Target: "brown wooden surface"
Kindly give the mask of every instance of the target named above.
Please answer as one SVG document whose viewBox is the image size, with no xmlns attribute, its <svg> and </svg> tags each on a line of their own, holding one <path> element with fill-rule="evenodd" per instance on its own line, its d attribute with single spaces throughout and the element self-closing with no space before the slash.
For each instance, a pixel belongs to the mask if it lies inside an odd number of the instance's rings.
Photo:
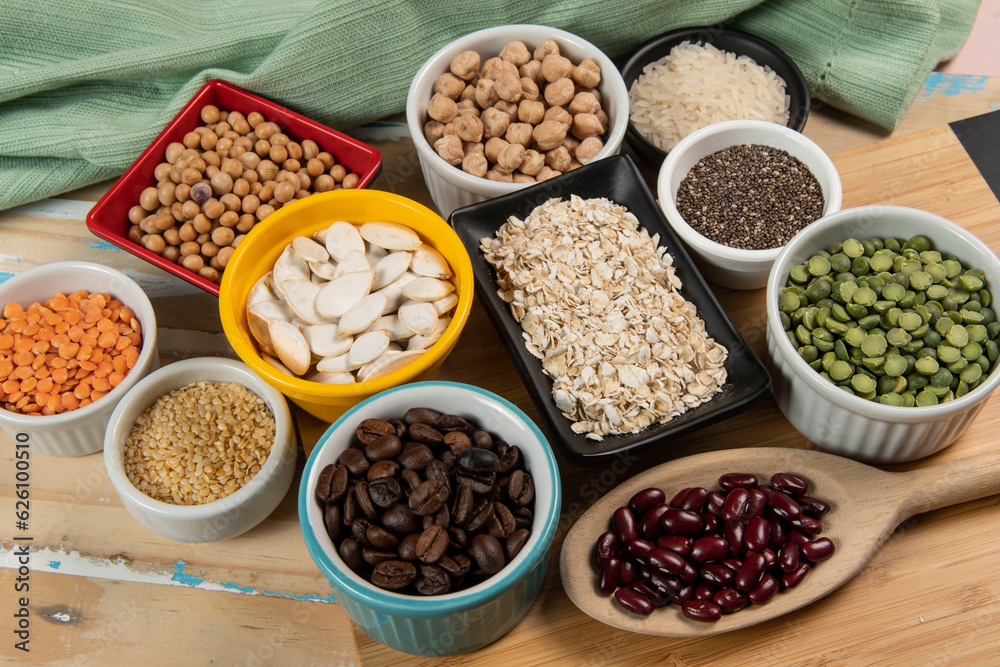
<svg viewBox="0 0 1000 667">
<path fill-rule="evenodd" d="M 0 434 L 0 494 L 5 516 L 0 514 L 0 656 L 43 664 L 130 664 L 152 655 L 167 655 L 179 664 L 433 664 L 377 645 L 350 623 L 306 552 L 297 524 L 295 486 L 275 513 L 253 531 L 225 542 L 192 546 L 171 542 L 144 529 L 124 511 L 105 475 L 100 453 L 78 459 L 32 458 L 31 551 L 31 655 L 13 650 L 12 613 L 16 604 L 12 440 Z M 747 446 L 809 447 L 768 399 L 748 412 L 638 456 L 624 456 L 593 467 L 574 467 L 559 456 L 564 495 L 563 513 L 542 591 L 526 618 L 499 642 L 460 660 L 493 664 L 627 664 L 708 665 L 783 664 L 995 664 L 994 647 L 1000 644 L 1000 560 L 994 537 L 1000 518 L 996 497 L 920 515 L 898 529 L 859 576 L 829 597 L 787 618 L 710 639 L 672 640 L 627 633 L 598 623 L 575 608 L 563 591 L 558 572 L 559 545 L 571 525 L 602 493 L 657 463 L 691 453 Z M 1000 207 L 943 123 L 994 110 L 1000 102 L 1000 84 L 991 79 L 958 95 L 934 94 L 914 104 L 900 129 L 890 134 L 832 110 L 820 109 L 811 116 L 805 132 L 834 156 L 845 183 L 845 207 L 865 203 L 896 203 L 932 210 L 966 226 L 1000 250 Z M 103 183 L 36 206 L 0 214 L 0 271 L 14 274 L 33 265 L 70 257 L 118 266 L 144 279 L 158 315 L 163 362 L 185 357 L 231 353 L 221 332 L 215 299 L 128 255 L 97 242 L 79 218 L 50 213 L 75 203 L 95 202 L 111 184 Z M 482 308 L 476 305 L 457 347 L 437 377 L 473 383 L 509 398 L 538 422 L 538 415 Z M 372 139 L 367 130 L 358 134 L 382 150 L 386 167 L 374 185 L 431 204 L 409 139 Z M 958 444 L 911 468 L 995 450 L 999 443 L 998 399 L 994 397 Z M 717 290 L 724 307 L 757 353 L 764 355 L 763 290 L 751 293 Z M 302 441 L 311 447 L 327 426 L 299 412 Z"/>
</svg>

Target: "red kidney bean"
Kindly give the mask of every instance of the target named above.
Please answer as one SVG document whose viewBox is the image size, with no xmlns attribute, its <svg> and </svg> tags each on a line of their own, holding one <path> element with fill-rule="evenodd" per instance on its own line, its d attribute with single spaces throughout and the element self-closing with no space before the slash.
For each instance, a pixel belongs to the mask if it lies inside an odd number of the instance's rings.
<svg viewBox="0 0 1000 667">
<path fill-rule="evenodd" d="M 709 582 L 724 587 L 731 586 L 735 579 L 735 575 L 731 569 L 720 563 L 709 563 L 702 566 L 699 570 L 699 576 Z"/>
<path fill-rule="evenodd" d="M 804 495 L 808 490 L 808 485 L 806 481 L 797 475 L 790 473 L 774 473 L 770 479 L 771 486 L 775 489 L 796 496 Z"/>
<path fill-rule="evenodd" d="M 697 569 L 689 562 L 685 561 L 685 565 L 684 569 L 679 576 L 684 583 L 692 583 L 697 579 L 698 573 Z"/>
<path fill-rule="evenodd" d="M 773 550 L 769 548 L 765 548 L 759 553 L 764 557 L 765 561 L 765 569 L 768 569 L 774 566 L 777 561 L 777 554 Z"/>
<path fill-rule="evenodd" d="M 770 524 L 766 519 L 761 516 L 757 516 L 750 520 L 744 532 L 744 541 L 747 551 L 760 552 L 767 546 L 771 528 Z"/>
<path fill-rule="evenodd" d="M 659 503 L 645 511 L 639 524 L 639 534 L 648 539 L 655 539 L 663 532 L 663 528 L 661 524 L 661 518 L 666 512 L 671 510 L 670 506 L 665 503 Z"/>
<path fill-rule="evenodd" d="M 680 504 L 676 508 L 700 513 L 707 503 L 709 494 L 708 490 L 701 487 L 692 487 L 688 492 Z"/>
<path fill-rule="evenodd" d="M 708 536 L 694 540 L 689 558 L 692 563 L 702 563 L 710 561 L 717 561 L 722 559 L 729 555 L 729 544 L 722 537 Z"/>
<path fill-rule="evenodd" d="M 799 584 L 809 571 L 810 569 L 810 564 L 803 561 L 796 570 L 783 573 L 781 579 L 782 588 L 787 589 L 792 588 Z"/>
<path fill-rule="evenodd" d="M 654 568 L 651 572 L 648 582 L 652 586 L 666 595 L 673 595 L 682 589 L 684 585 L 679 579 Z"/>
<path fill-rule="evenodd" d="M 769 572 L 765 572 L 757 586 L 747 594 L 749 601 L 755 605 L 763 605 L 770 601 L 773 596 L 778 592 L 780 586 L 777 578 Z"/>
<path fill-rule="evenodd" d="M 655 547 L 653 543 L 637 537 L 630 540 L 626 543 L 626 548 L 627 554 L 640 560 L 644 560 L 649 551 Z"/>
<path fill-rule="evenodd" d="M 790 521 L 798 520 L 802 515 L 801 508 L 797 502 L 790 496 L 779 491 L 773 491 L 767 496 L 767 500 L 773 510 L 780 516 Z"/>
<path fill-rule="evenodd" d="M 596 546 L 595 553 L 598 565 L 605 560 L 615 555 L 618 548 L 618 542 L 616 534 L 610 530 L 604 533 L 598 538 Z"/>
<path fill-rule="evenodd" d="M 798 531 L 798 530 L 791 529 L 786 532 L 786 543 L 791 542 L 800 546 L 810 541 L 810 537 L 804 533 Z"/>
<path fill-rule="evenodd" d="M 834 543 L 828 538 L 824 537 L 819 539 L 809 542 L 801 546 L 801 555 L 807 560 L 814 563 L 828 558 L 834 553 L 835 549 Z"/>
<path fill-rule="evenodd" d="M 742 523 L 734 523 L 726 521 L 723 527 L 723 535 L 729 544 L 730 553 L 737 554 L 742 553 L 744 547 L 745 539 L 746 524 Z"/>
<path fill-rule="evenodd" d="M 725 502 L 722 513 L 722 518 L 730 522 L 737 522 L 743 519 L 749 505 L 749 493 L 747 489 L 743 487 L 735 487 L 726 496 Z"/>
<path fill-rule="evenodd" d="M 662 515 L 660 522 L 664 531 L 677 535 L 692 536 L 702 531 L 704 524 L 701 516 L 695 512 L 670 508 Z"/>
<path fill-rule="evenodd" d="M 737 573 L 735 579 L 736 588 L 745 591 L 751 590 L 757 586 L 765 567 L 765 560 L 762 554 L 752 552 L 746 556 L 740 569 Z"/>
<path fill-rule="evenodd" d="M 749 498 L 745 518 L 750 519 L 762 516 L 763 512 L 767 505 L 767 495 L 763 492 L 757 489 L 748 489 Z"/>
<path fill-rule="evenodd" d="M 621 542 L 626 542 L 637 536 L 637 530 L 634 516 L 631 510 L 627 507 L 619 507 L 614 513 L 612 518 L 614 529 L 616 530 L 618 537 Z"/>
<path fill-rule="evenodd" d="M 690 553 L 692 542 L 691 538 L 685 536 L 664 534 L 659 536 L 656 540 L 656 546 L 674 551 L 682 556 L 686 556 Z"/>
<path fill-rule="evenodd" d="M 622 561 L 620 577 L 621 585 L 628 585 L 637 577 L 637 568 L 635 562 L 631 560 Z"/>
<path fill-rule="evenodd" d="M 735 576 L 736 571 L 737 573 L 742 565 L 742 559 L 734 556 L 729 557 L 725 558 L 720 562 L 725 566 L 732 571 Z"/>
<path fill-rule="evenodd" d="M 636 515 L 641 515 L 654 505 L 665 502 L 665 493 L 660 489 L 651 487 L 642 490 L 633 495 L 628 504 L 629 509 Z"/>
<path fill-rule="evenodd" d="M 713 514 L 707 513 L 703 513 L 701 516 L 704 526 L 702 532 L 706 534 L 718 534 L 721 520 Z"/>
<path fill-rule="evenodd" d="M 671 602 L 676 605 L 680 606 L 685 602 L 692 599 L 694 594 L 695 586 L 694 584 L 689 584 L 681 589 L 671 597 Z"/>
<path fill-rule="evenodd" d="M 792 524 L 797 530 L 810 536 L 818 534 L 822 531 L 822 524 L 817 520 L 812 517 L 806 516 L 800 516 L 800 518 L 792 523 Z"/>
<path fill-rule="evenodd" d="M 685 499 L 692 489 L 694 487 L 685 487 L 678 492 L 671 500 L 668 504 L 673 508 L 680 509 Z"/>
<path fill-rule="evenodd" d="M 665 570 L 673 574 L 679 575 L 684 572 L 686 562 L 683 557 L 671 550 L 654 547 L 647 554 L 646 559 L 649 565 Z"/>
<path fill-rule="evenodd" d="M 717 491 L 710 491 L 704 507 L 704 511 L 717 517 L 721 517 L 725 500 L 725 496 Z"/>
<path fill-rule="evenodd" d="M 746 606 L 749 601 L 746 594 L 733 588 L 725 588 L 720 590 L 713 596 L 713 600 L 720 608 L 723 613 L 731 613 L 739 610 Z"/>
<path fill-rule="evenodd" d="M 696 585 L 693 597 L 694 600 L 711 600 L 719 589 L 719 587 L 708 582 L 702 581 Z"/>
<path fill-rule="evenodd" d="M 736 472 L 724 474 L 720 477 L 718 481 L 720 487 L 727 491 L 737 488 L 753 488 L 757 486 L 758 481 L 754 475 L 750 473 L 743 473 Z"/>
<path fill-rule="evenodd" d="M 620 588 L 613 593 L 616 600 L 624 609 L 639 615 L 648 615 L 652 613 L 654 609 L 653 603 L 643 595 L 630 588 Z"/>
<path fill-rule="evenodd" d="M 800 560 L 800 548 L 795 542 L 787 542 L 781 549 L 779 556 L 779 566 L 783 572 L 791 572 L 799 568 Z"/>
<path fill-rule="evenodd" d="M 619 585 L 621 577 L 622 563 L 618 558 L 613 557 L 605 560 L 601 566 L 598 581 L 598 589 L 606 595 L 612 594 Z"/>
<path fill-rule="evenodd" d="M 802 496 L 797 499 L 804 514 L 817 518 L 822 516 L 829 511 L 830 506 L 827 502 L 808 496 Z"/>
<path fill-rule="evenodd" d="M 712 601 L 691 599 L 681 604 L 681 610 L 684 615 L 692 620 L 703 622 L 717 622 L 721 617 L 722 612 L 720 607 Z"/>
<path fill-rule="evenodd" d="M 654 607 L 660 607 L 664 606 L 670 602 L 670 597 L 643 581 L 634 581 L 629 587 L 650 601 Z"/>
<path fill-rule="evenodd" d="M 768 544 L 773 547 L 780 548 L 786 541 L 786 532 L 784 523 L 782 519 L 772 512 L 768 512 L 763 516 L 769 521 L 770 527 L 770 533 L 768 539 Z"/>
</svg>

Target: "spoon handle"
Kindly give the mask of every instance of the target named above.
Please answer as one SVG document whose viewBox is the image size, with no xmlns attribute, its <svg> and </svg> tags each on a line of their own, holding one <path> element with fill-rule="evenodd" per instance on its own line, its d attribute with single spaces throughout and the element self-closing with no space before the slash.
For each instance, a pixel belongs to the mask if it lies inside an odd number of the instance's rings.
<svg viewBox="0 0 1000 667">
<path fill-rule="evenodd" d="M 904 473 L 906 480 L 897 487 L 902 496 L 900 504 L 901 518 L 1000 493 L 1000 453 L 985 453 L 939 465 L 931 466 Z"/>
</svg>

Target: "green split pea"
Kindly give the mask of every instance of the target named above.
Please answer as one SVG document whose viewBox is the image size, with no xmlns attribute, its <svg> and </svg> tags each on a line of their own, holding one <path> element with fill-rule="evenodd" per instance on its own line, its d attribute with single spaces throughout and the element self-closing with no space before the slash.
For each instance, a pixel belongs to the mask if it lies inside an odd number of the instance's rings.
<svg viewBox="0 0 1000 667">
<path fill-rule="evenodd" d="M 968 269 L 958 259 L 935 251 L 928 236 L 920 235 L 907 239 L 874 237 L 837 242 L 790 269 L 789 278 L 779 296 L 778 305 L 785 332 L 805 362 L 843 390 L 883 404 L 899 406 L 926 406 L 950 401 L 981 385 L 998 360 L 1000 327 L 982 269 Z"/>
</svg>

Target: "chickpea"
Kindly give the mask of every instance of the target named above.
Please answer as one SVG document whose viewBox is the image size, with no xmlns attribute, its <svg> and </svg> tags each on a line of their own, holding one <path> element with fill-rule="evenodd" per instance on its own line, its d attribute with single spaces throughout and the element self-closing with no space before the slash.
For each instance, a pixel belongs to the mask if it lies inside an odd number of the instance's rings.
<svg viewBox="0 0 1000 667">
<path fill-rule="evenodd" d="M 480 110 L 473 98 L 459 101 L 456 105 L 460 115 L 464 113 L 469 113 L 479 117 L 480 115 Z"/>
<path fill-rule="evenodd" d="M 519 143 L 509 143 L 499 154 L 497 158 L 497 166 L 507 172 L 514 172 L 521 164 L 523 160 L 525 152 L 525 146 Z"/>
<path fill-rule="evenodd" d="M 603 109 L 599 109 L 595 114 L 605 131 L 607 131 L 609 127 L 609 118 L 607 114 Z"/>
<path fill-rule="evenodd" d="M 443 137 L 434 143 L 434 147 L 437 152 L 445 161 L 454 166 L 458 166 L 462 164 L 464 156 L 461 139 L 455 135 L 448 135 Z"/>
<path fill-rule="evenodd" d="M 533 101 L 538 100 L 540 93 L 538 84 L 530 78 L 526 77 L 520 77 L 521 89 L 521 101 L 529 100 Z"/>
<path fill-rule="evenodd" d="M 450 122 L 445 124 L 442 130 L 442 136 L 455 135 L 454 123 Z"/>
<path fill-rule="evenodd" d="M 516 172 L 512 175 L 513 177 L 513 182 L 520 184 L 535 183 L 535 178 L 520 172 Z"/>
<path fill-rule="evenodd" d="M 571 131 L 574 136 L 581 140 L 604 133 L 604 129 L 596 114 L 584 113 L 574 115 Z"/>
<path fill-rule="evenodd" d="M 519 76 L 532 80 L 537 85 L 535 87 L 544 85 L 545 80 L 541 73 L 541 62 L 538 60 L 531 60 L 518 68 Z"/>
<path fill-rule="evenodd" d="M 444 123 L 434 120 L 428 120 L 424 126 L 424 135 L 428 143 L 432 144 L 443 136 Z"/>
<path fill-rule="evenodd" d="M 543 95 L 546 102 L 552 107 L 558 106 L 563 107 L 567 105 L 573 100 L 575 93 L 575 87 L 571 79 L 564 77 L 550 83 L 544 88 Z"/>
<path fill-rule="evenodd" d="M 595 114 L 601 108 L 596 96 L 591 91 L 577 93 L 567 107 L 567 111 L 574 116 L 580 113 L 588 113 Z"/>
<path fill-rule="evenodd" d="M 547 152 L 545 156 L 545 164 L 556 171 L 564 172 L 568 170 L 571 160 L 568 150 L 564 146 L 560 146 Z"/>
<path fill-rule="evenodd" d="M 495 108 L 489 108 L 484 111 L 482 115 L 482 121 L 484 129 L 484 138 L 489 139 L 489 138 L 502 136 L 505 134 L 511 119 L 510 115 Z"/>
<path fill-rule="evenodd" d="M 346 168 L 341 165 L 335 165 L 329 169 L 329 174 L 337 184 L 343 181 L 347 174 Z"/>
<path fill-rule="evenodd" d="M 569 59 L 554 53 L 550 53 L 542 59 L 541 71 L 542 75 L 547 82 L 551 83 L 565 77 L 569 77 L 575 68 L 573 64 Z"/>
<path fill-rule="evenodd" d="M 433 86 L 433 92 L 442 94 L 444 96 L 457 101 L 465 88 L 466 84 L 463 80 L 451 73 L 447 72 L 439 76 Z"/>
<path fill-rule="evenodd" d="M 461 164 L 462 170 L 476 177 L 484 177 L 488 171 L 489 165 L 485 155 L 478 153 L 469 153 L 464 156 Z"/>
<path fill-rule="evenodd" d="M 475 77 L 478 73 L 480 62 L 480 57 L 478 53 L 474 51 L 468 50 L 459 54 L 453 58 L 449 66 L 450 72 L 457 77 L 465 81 L 469 81 Z"/>
<path fill-rule="evenodd" d="M 537 175 L 545 165 L 545 156 L 537 151 L 532 149 L 525 151 L 523 159 L 519 167 L 519 171 L 524 174 L 533 177 Z"/>
<path fill-rule="evenodd" d="M 485 151 L 483 142 L 464 142 L 463 145 L 463 151 L 465 155 L 474 154 L 480 154 L 485 156 Z"/>
<path fill-rule="evenodd" d="M 552 39 L 544 39 L 538 44 L 533 53 L 533 58 L 538 61 L 543 61 L 546 56 L 551 54 L 560 55 L 560 48 L 557 42 Z"/>
<path fill-rule="evenodd" d="M 506 114 L 512 118 L 510 119 L 516 118 L 517 112 L 517 104 L 513 102 L 501 99 L 494 104 L 493 108 Z"/>
<path fill-rule="evenodd" d="M 147 211 L 155 210 L 160 204 L 159 195 L 157 188 L 151 186 L 143 190 L 139 199 L 140 206 Z"/>
<path fill-rule="evenodd" d="M 525 44 L 521 41 L 511 41 L 500 51 L 500 57 L 504 60 L 513 64 L 518 67 L 524 65 L 532 58 L 531 54 Z"/>
<path fill-rule="evenodd" d="M 517 144 L 526 147 L 531 143 L 533 126 L 528 123 L 511 123 L 508 127 L 505 137 L 506 141 L 512 144 Z"/>
<path fill-rule="evenodd" d="M 471 83 L 466 85 L 459 98 L 459 101 L 469 100 L 470 99 L 475 100 L 475 93 L 476 85 L 478 82 L 477 80 L 475 84 Z"/>
<path fill-rule="evenodd" d="M 551 107 L 546 110 L 543 121 L 553 120 L 568 127 L 572 124 L 572 115 L 562 107 Z"/>
<path fill-rule="evenodd" d="M 517 117 L 520 122 L 532 125 L 536 125 L 544 120 L 545 106 L 543 102 L 535 100 L 522 99 L 518 106 L 518 112 Z"/>
<path fill-rule="evenodd" d="M 512 183 L 513 179 L 512 174 L 498 167 L 488 170 L 485 176 L 485 179 L 499 182 Z"/>
<path fill-rule="evenodd" d="M 462 114 L 455 119 L 454 124 L 457 136 L 464 142 L 479 142 L 483 137 L 484 128 L 483 123 L 479 118 L 471 114 Z"/>
<path fill-rule="evenodd" d="M 567 133 L 567 126 L 559 121 L 547 120 L 534 127 L 532 135 L 536 145 L 539 151 L 548 151 L 560 146 Z"/>
<path fill-rule="evenodd" d="M 488 109 L 494 105 L 499 98 L 496 88 L 496 83 L 493 79 L 480 78 L 475 87 L 475 101 L 482 109 Z"/>
<path fill-rule="evenodd" d="M 508 145 L 508 142 L 499 137 L 492 137 L 484 144 L 484 153 L 489 161 L 495 163 L 500 152 L 504 148 Z"/>
<path fill-rule="evenodd" d="M 575 155 L 576 149 L 581 140 L 569 134 L 568 134 L 560 145 L 566 148 L 570 155 L 571 156 Z"/>
<path fill-rule="evenodd" d="M 576 83 L 585 88 L 594 88 L 601 82 L 601 72 L 600 68 L 592 58 L 584 58 L 576 68 L 572 71 L 572 78 Z"/>
<path fill-rule="evenodd" d="M 516 73 L 506 72 L 497 81 L 495 88 L 498 98 L 511 102 L 517 102 L 521 99 L 522 93 L 522 89 L 520 77 Z"/>
<path fill-rule="evenodd" d="M 561 172 L 552 169 L 546 165 L 539 172 L 535 177 L 536 181 L 539 182 L 551 179 L 561 174 Z"/>
<path fill-rule="evenodd" d="M 451 122 L 456 117 L 458 112 L 455 100 L 449 98 L 437 92 L 429 102 L 427 108 L 427 113 L 430 118 L 445 123 Z"/>
</svg>

